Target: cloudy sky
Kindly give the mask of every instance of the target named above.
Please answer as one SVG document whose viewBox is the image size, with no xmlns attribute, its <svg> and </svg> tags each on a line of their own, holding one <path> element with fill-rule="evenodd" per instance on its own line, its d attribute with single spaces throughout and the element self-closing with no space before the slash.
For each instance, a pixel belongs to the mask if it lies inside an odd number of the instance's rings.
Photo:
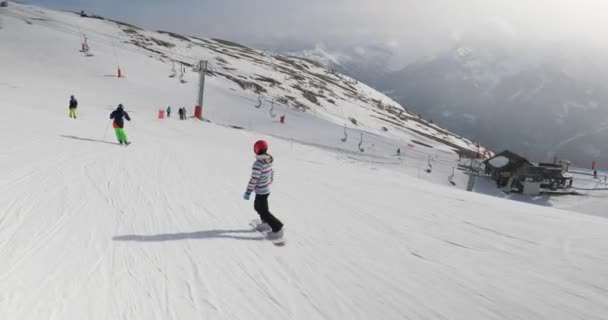
<svg viewBox="0 0 608 320">
<path fill-rule="evenodd" d="M 608 47 L 608 19 L 604 18 L 608 10 L 608 0 L 179 0 L 173 1 L 139 0 L 29 0 L 30 3 L 58 9 L 81 10 L 126 21 L 152 30 L 168 30 L 198 36 L 223 38 L 250 44 L 275 43 L 313 43 L 339 41 L 345 43 L 367 43 L 378 44 L 404 51 L 415 51 L 424 54 L 450 45 L 455 41 L 472 35 L 490 40 L 496 38 L 516 40 L 523 43 L 546 43 L 574 39 L 586 39 Z"/>
</svg>

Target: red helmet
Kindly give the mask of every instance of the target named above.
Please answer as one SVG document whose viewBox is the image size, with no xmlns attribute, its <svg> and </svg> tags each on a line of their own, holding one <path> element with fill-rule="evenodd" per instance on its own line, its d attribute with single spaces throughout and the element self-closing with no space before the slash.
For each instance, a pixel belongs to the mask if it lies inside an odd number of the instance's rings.
<svg viewBox="0 0 608 320">
<path fill-rule="evenodd" d="M 263 140 L 258 140 L 260 141 L 255 142 L 254 147 L 254 153 L 258 155 L 266 153 L 266 152 L 268 149 L 268 144 L 267 142 Z"/>
</svg>

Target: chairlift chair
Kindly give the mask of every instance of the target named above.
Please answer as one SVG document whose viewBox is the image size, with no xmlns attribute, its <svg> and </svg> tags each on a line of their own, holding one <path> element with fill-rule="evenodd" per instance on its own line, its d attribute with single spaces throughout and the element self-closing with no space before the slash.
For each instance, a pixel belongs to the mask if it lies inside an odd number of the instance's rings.
<svg viewBox="0 0 608 320">
<path fill-rule="evenodd" d="M 174 61 L 172 61 L 172 74 L 168 76 L 171 78 L 174 78 L 177 74 L 175 67 Z"/>
<path fill-rule="evenodd" d="M 183 63 L 180 68 L 181 73 L 179 77 L 179 81 L 182 83 L 186 83 L 187 82 L 184 78 L 185 70 L 185 66 L 184 68 Z"/>
<path fill-rule="evenodd" d="M 363 140 L 363 133 L 361 133 L 360 140 L 360 142 L 358 144 L 358 148 L 360 152 L 365 152 L 365 150 L 366 149 L 362 148 Z"/>
<path fill-rule="evenodd" d="M 262 106 L 262 99 L 260 95 L 258 95 L 258 102 L 254 107 L 258 109 Z"/>
<path fill-rule="evenodd" d="M 271 107 L 269 111 L 269 113 L 271 117 L 271 118 L 275 118 L 277 115 L 274 111 L 274 98 L 271 102 Z"/>
<path fill-rule="evenodd" d="M 448 178 L 449 183 L 453 186 L 457 185 L 456 184 L 453 180 L 455 173 L 454 167 L 453 169 L 452 167 L 452 172 L 451 174 Z"/>
<path fill-rule="evenodd" d="M 427 170 L 426 168 L 425 171 L 425 172 L 430 174 L 432 171 L 431 157 L 429 154 L 428 158 L 428 162 L 427 160 L 428 166 Z"/>
</svg>

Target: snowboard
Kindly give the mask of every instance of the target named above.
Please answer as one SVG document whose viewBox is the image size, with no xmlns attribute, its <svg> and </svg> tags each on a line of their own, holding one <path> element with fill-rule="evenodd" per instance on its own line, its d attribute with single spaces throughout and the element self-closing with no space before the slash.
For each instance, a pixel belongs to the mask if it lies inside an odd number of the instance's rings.
<svg viewBox="0 0 608 320">
<path fill-rule="evenodd" d="M 284 236 L 280 238 L 276 239 L 269 239 L 267 238 L 268 234 L 271 230 L 270 229 L 266 230 L 259 230 L 258 228 L 262 222 L 260 219 L 253 219 L 249 224 L 253 229 L 263 235 L 265 239 L 271 242 L 276 246 L 284 246 L 286 243 Z"/>
</svg>

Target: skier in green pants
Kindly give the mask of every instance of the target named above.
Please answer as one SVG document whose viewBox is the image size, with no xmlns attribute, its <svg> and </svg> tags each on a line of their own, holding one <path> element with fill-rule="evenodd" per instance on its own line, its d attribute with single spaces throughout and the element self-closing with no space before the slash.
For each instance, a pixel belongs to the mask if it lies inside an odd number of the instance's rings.
<svg viewBox="0 0 608 320">
<path fill-rule="evenodd" d="M 78 102 L 75 98 L 74 95 L 71 95 L 69 103 L 69 117 L 72 118 L 76 119 L 76 112 L 78 104 Z"/>
<path fill-rule="evenodd" d="M 127 137 L 124 131 L 124 118 L 131 122 L 131 120 L 127 112 L 124 111 L 122 104 L 119 104 L 117 109 L 112 112 L 109 119 L 114 119 L 113 126 L 118 140 L 121 145 L 123 144 L 128 145 L 131 143 L 127 139 Z"/>
</svg>

